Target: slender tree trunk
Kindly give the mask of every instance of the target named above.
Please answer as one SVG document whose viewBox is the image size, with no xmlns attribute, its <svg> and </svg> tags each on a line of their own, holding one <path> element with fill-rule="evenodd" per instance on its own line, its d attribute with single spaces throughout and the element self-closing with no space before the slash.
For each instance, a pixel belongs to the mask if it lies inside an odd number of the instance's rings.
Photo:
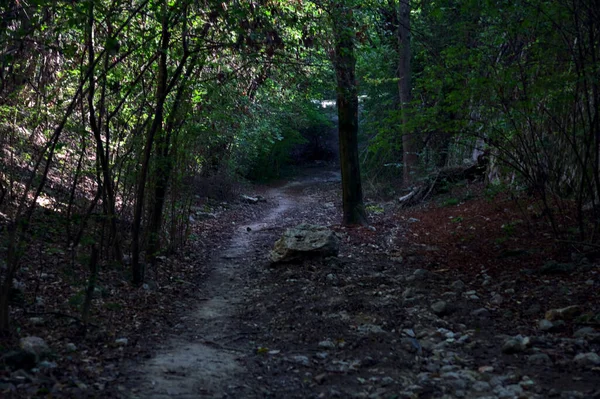
<svg viewBox="0 0 600 399">
<path fill-rule="evenodd" d="M 104 193 L 106 198 L 105 213 L 109 220 L 110 232 L 116 262 L 122 265 L 123 259 L 123 255 L 117 226 L 116 209 L 116 202 L 113 183 L 110 170 L 109 160 L 107 156 L 109 143 L 107 142 L 105 151 L 101 135 L 102 127 L 102 119 L 104 112 L 104 95 L 103 93 L 100 108 L 100 113 L 97 118 L 94 102 L 95 88 L 95 75 L 93 69 L 96 64 L 95 60 L 94 39 L 94 19 L 93 2 L 89 6 L 88 33 L 88 42 L 89 82 L 88 95 L 89 117 L 90 124 L 96 143 L 96 154 L 99 160 L 98 164 L 101 169 L 101 174 L 103 182 Z M 108 53 L 106 53 L 104 66 L 106 70 L 108 66 Z"/>
<path fill-rule="evenodd" d="M 407 126 L 409 119 L 409 107 L 412 99 L 411 88 L 411 70 L 410 27 L 410 0 L 401 0 L 398 9 L 398 30 L 397 28 L 399 50 L 398 79 L 398 85 L 401 111 L 402 115 L 402 136 L 403 158 L 403 176 L 405 184 L 409 184 L 413 181 L 414 174 L 418 161 L 417 150 L 418 152 L 418 144 L 414 132 L 409 131 Z"/>
<path fill-rule="evenodd" d="M 140 261 L 141 242 L 140 241 L 141 226 L 145 196 L 145 189 L 153 146 L 157 132 L 162 128 L 164 112 L 164 105 L 168 91 L 167 82 L 167 55 L 170 41 L 169 18 L 169 14 L 165 0 L 162 5 L 162 27 L 159 63 L 158 64 L 158 73 L 156 93 L 156 105 L 153 122 L 147 132 L 141 167 L 139 172 L 135 199 L 134 216 L 132 231 L 132 281 L 134 285 L 140 285 L 144 282 L 145 267 Z"/>
<path fill-rule="evenodd" d="M 352 10 L 342 5 L 334 5 L 333 20 L 335 43 L 334 65 L 337 81 L 337 102 L 339 125 L 339 136 L 340 162 L 342 178 L 343 218 L 343 224 L 358 224 L 363 225 L 368 223 L 368 221 L 363 202 L 362 187 L 359 163 L 358 140 L 358 92 L 355 73 L 356 58 L 354 52 L 354 42 L 355 32 L 353 28 L 354 22 L 352 15 Z"/>
</svg>

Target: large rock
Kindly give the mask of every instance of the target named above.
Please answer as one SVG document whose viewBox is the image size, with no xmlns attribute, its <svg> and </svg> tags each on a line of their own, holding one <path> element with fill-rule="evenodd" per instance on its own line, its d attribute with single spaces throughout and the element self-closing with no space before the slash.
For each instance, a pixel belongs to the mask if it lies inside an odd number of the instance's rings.
<svg viewBox="0 0 600 399">
<path fill-rule="evenodd" d="M 286 262 L 313 256 L 337 256 L 339 252 L 339 247 L 340 241 L 336 233 L 322 226 L 306 224 L 302 224 L 287 230 L 283 235 L 275 244 L 273 249 L 270 254 L 270 258 L 273 263 Z"/>
<path fill-rule="evenodd" d="M 41 358 L 50 353 L 50 349 L 48 345 L 42 338 L 34 336 L 29 336 L 21 339 L 20 342 L 20 348 L 24 351 L 30 353 L 34 355 L 38 358 Z"/>
<path fill-rule="evenodd" d="M 582 313 L 583 309 L 580 306 L 575 305 L 569 306 L 564 308 L 548 310 L 545 315 L 545 319 L 550 321 L 561 320 L 572 320 L 577 316 Z"/>
</svg>

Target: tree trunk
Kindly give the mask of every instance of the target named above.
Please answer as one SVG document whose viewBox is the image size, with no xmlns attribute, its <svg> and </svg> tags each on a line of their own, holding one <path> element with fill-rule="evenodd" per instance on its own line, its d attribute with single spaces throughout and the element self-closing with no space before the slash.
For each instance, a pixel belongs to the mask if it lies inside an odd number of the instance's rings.
<svg viewBox="0 0 600 399">
<path fill-rule="evenodd" d="M 366 225 L 368 221 L 363 202 L 362 187 L 359 163 L 358 142 L 358 92 L 356 82 L 355 70 L 356 60 L 354 52 L 354 41 L 355 33 L 353 29 L 354 24 L 352 10 L 342 5 L 334 5 L 333 20 L 335 43 L 334 65 L 337 81 L 337 106 L 338 110 L 340 161 L 342 180 L 343 214 L 343 223 L 348 225 L 353 224 Z"/>
<path fill-rule="evenodd" d="M 162 127 L 163 121 L 165 100 L 168 93 L 167 76 L 167 59 L 170 37 L 168 11 L 166 2 L 162 3 L 162 27 L 159 62 L 158 69 L 155 112 L 153 122 L 147 132 L 140 171 L 138 177 L 137 187 L 135 199 L 134 216 L 132 231 L 132 281 L 134 285 L 141 285 L 144 280 L 145 267 L 140 261 L 141 242 L 140 244 L 141 226 L 145 196 L 145 190 L 153 144 L 155 136 Z"/>
<path fill-rule="evenodd" d="M 95 78 L 94 69 L 96 64 L 95 60 L 94 37 L 94 15 L 93 2 L 89 5 L 88 28 L 88 44 L 89 82 L 88 95 L 89 117 L 90 126 L 96 142 L 96 154 L 99 160 L 97 164 L 102 170 L 97 174 L 102 176 L 104 192 L 106 200 L 105 213 L 109 221 L 110 231 L 110 237 L 113 247 L 113 254 L 115 261 L 122 266 L 123 260 L 123 254 L 118 230 L 116 212 L 116 200 L 113 180 L 111 175 L 108 155 L 109 151 L 108 134 L 106 137 L 107 142 L 105 151 L 101 135 L 102 127 L 102 118 L 105 112 L 104 95 L 103 93 L 98 117 L 96 117 L 96 111 L 94 103 L 95 89 Z M 105 72 L 108 68 L 108 52 L 104 55 L 105 63 L 104 62 Z"/>
<path fill-rule="evenodd" d="M 409 131 L 407 126 L 409 119 L 409 108 L 412 97 L 411 92 L 410 65 L 411 61 L 410 40 L 410 0 L 401 1 L 398 10 L 398 28 L 397 32 L 398 36 L 399 53 L 398 76 L 398 84 L 402 122 L 403 171 L 403 176 L 405 184 L 409 184 L 413 181 L 414 174 L 418 161 L 417 150 L 418 152 L 418 144 L 414 132 Z"/>
</svg>

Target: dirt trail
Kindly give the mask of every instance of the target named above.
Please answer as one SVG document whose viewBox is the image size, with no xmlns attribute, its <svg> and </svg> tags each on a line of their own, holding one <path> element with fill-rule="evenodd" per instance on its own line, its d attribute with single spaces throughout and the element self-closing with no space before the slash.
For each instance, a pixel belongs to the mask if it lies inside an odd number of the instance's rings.
<svg viewBox="0 0 600 399">
<path fill-rule="evenodd" d="M 127 371 L 130 398 L 358 398 L 362 399 L 419 398 L 545 399 L 552 396 L 567 399 L 600 398 L 599 368 L 600 332 L 595 326 L 578 324 L 554 331 L 543 331 L 538 325 L 548 309 L 534 302 L 556 288 L 547 285 L 548 276 L 543 276 L 535 293 L 517 281 L 520 273 L 493 276 L 483 267 L 472 273 L 458 274 L 460 264 L 447 267 L 428 261 L 431 252 L 438 253 L 440 248 L 422 243 L 429 231 L 414 231 L 422 221 L 399 212 L 392 203 L 382 205 L 385 213 L 371 215 L 371 227 L 340 227 L 339 173 L 311 167 L 302 177 L 266 192 L 267 204 L 244 207 L 248 213 L 260 212 L 260 216 L 246 218 L 221 246 L 215 245 L 209 266 L 197 265 L 206 274 L 197 292 L 197 305 L 183 307 L 180 323 L 167 330 L 174 336 L 155 349 L 155 356 Z M 284 228 L 305 222 L 329 226 L 341 236 L 340 254 L 337 258 L 311 259 L 274 268 L 268 266 L 267 253 Z M 592 264 L 578 273 L 580 294 L 564 295 L 554 306 L 579 305 L 597 313 L 595 305 L 584 301 L 585 290 L 597 284 L 600 266 Z M 441 224 L 449 218 L 437 216 L 432 223 Z M 514 314 L 507 305 L 519 305 Z"/>
<path fill-rule="evenodd" d="M 304 188 L 315 184 L 340 181 L 339 173 L 331 171 L 319 171 L 317 176 L 303 176 L 278 188 L 271 188 L 266 194 L 267 203 L 274 205 L 265 214 L 249 223 L 238 227 L 226 247 L 213 257 L 210 274 L 203 285 L 201 302 L 178 329 L 185 332 L 173 337 L 159 348 L 155 356 L 144 363 L 136 365 L 136 377 L 132 383 L 132 397 L 147 398 L 175 398 L 228 397 L 239 389 L 245 370 L 238 357 L 249 349 L 242 346 L 231 345 L 231 338 L 243 333 L 236 330 L 235 315 L 246 296 L 246 292 L 253 284 L 247 277 L 250 266 L 248 260 L 255 256 L 254 241 L 258 239 L 261 231 L 287 227 L 295 219 L 285 217 L 309 206 L 310 198 L 297 194 Z"/>
</svg>

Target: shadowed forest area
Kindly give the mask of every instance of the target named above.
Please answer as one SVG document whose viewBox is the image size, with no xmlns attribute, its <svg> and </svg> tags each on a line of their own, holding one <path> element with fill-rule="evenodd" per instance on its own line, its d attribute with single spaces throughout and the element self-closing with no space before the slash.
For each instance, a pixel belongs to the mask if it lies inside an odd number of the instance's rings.
<svg viewBox="0 0 600 399">
<path fill-rule="evenodd" d="M 0 3 L 0 396 L 10 398 L 562 398 L 600 398 L 600 7 L 595 0 L 461 0 L 136 0 L 30 1 L 6 0 Z"/>
</svg>

